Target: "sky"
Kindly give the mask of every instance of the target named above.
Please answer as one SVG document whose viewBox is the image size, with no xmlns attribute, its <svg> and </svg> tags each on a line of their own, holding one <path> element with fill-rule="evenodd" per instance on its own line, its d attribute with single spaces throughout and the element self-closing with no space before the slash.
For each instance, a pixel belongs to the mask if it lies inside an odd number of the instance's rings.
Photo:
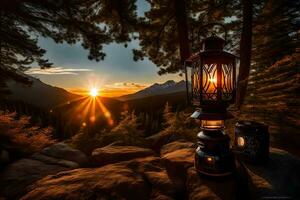
<svg viewBox="0 0 300 200">
<path fill-rule="evenodd" d="M 47 51 L 44 57 L 53 63 L 53 67 L 46 70 L 40 70 L 38 66 L 33 66 L 27 73 L 38 78 L 42 81 L 48 84 L 66 89 L 75 93 L 82 93 L 92 87 L 99 87 L 101 96 L 118 96 L 135 92 L 157 82 L 160 83 L 170 80 L 180 81 L 183 78 L 176 74 L 172 74 L 159 76 L 157 73 L 159 69 L 152 62 L 147 59 L 136 62 L 133 59 L 132 48 L 139 48 L 139 42 L 136 40 L 129 43 L 126 49 L 123 44 L 112 43 L 104 47 L 104 51 L 106 54 L 105 60 L 97 62 L 88 59 L 88 50 L 83 49 L 80 43 L 76 43 L 75 45 L 70 45 L 66 43 L 61 44 L 57 44 L 50 38 L 39 37 L 38 44 Z M 138 15 L 141 16 L 149 9 L 149 5 L 143 0 L 138 0 L 137 3 L 138 10 Z"/>
</svg>

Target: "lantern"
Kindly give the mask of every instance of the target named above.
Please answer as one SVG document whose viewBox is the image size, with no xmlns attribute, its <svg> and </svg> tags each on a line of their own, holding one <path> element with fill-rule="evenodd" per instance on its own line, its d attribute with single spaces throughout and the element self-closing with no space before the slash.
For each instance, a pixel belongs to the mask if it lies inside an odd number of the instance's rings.
<svg viewBox="0 0 300 200">
<path fill-rule="evenodd" d="M 199 173 L 212 176 L 222 176 L 231 174 L 235 168 L 234 160 L 234 156 L 230 148 L 230 140 L 228 135 L 224 131 L 224 120 L 232 116 L 226 110 L 230 103 L 234 103 L 236 88 L 236 64 L 235 66 L 236 56 L 224 51 L 225 40 L 214 35 L 202 41 L 202 50 L 192 56 L 186 60 L 186 64 L 191 67 L 192 72 L 191 76 L 192 90 L 192 103 L 197 109 L 191 117 L 200 121 L 201 129 L 197 136 L 198 140 L 198 146 L 195 155 L 195 167 Z"/>
<path fill-rule="evenodd" d="M 269 157 L 269 137 L 268 126 L 264 124 L 252 121 L 238 121 L 236 125 L 235 126 L 235 134 L 234 149 L 236 154 L 241 160 L 248 161 L 254 163 L 263 163 L 267 161 Z"/>
<path fill-rule="evenodd" d="M 212 109 L 217 109 L 226 107 L 229 103 L 233 103 L 235 98 L 236 72 L 235 62 L 236 58 L 235 56 L 227 52 L 223 51 L 225 43 L 223 39 L 214 35 L 204 40 L 203 45 L 203 51 L 196 54 L 190 57 L 187 61 L 192 68 L 192 75 L 191 79 L 192 85 L 192 100 L 194 105 L 198 106 L 202 105 L 206 105 Z"/>
</svg>

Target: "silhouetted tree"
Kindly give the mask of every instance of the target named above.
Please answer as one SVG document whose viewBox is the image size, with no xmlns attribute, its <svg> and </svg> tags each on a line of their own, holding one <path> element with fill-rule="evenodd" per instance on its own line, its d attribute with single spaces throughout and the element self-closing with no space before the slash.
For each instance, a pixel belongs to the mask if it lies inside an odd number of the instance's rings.
<svg viewBox="0 0 300 200">
<path fill-rule="evenodd" d="M 2 0 L 0 3 L 0 78 L 9 75 L 13 77 L 19 77 L 14 69 L 24 70 L 35 61 L 40 68 L 47 68 L 51 66 L 47 59 L 42 58 L 46 50 L 39 47 L 37 43 L 37 37 L 39 36 L 52 38 L 56 42 L 60 43 L 65 42 L 72 44 L 80 41 L 84 48 L 89 49 L 89 59 L 94 59 L 98 61 L 104 59 L 105 53 L 102 51 L 103 45 L 112 42 L 129 42 L 131 39 L 130 35 L 133 31 L 130 24 L 135 22 L 136 18 L 136 12 L 135 1 L 119 1 L 113 0 L 109 1 L 103 0 L 92 0 L 88 1 L 82 0 L 45 0 L 41 1 L 31 0 Z"/>
<path fill-rule="evenodd" d="M 262 70 L 269 66 L 273 64 L 284 56 L 295 52 L 296 48 L 299 48 L 300 40 L 299 36 L 300 24 L 300 15 L 299 11 L 300 3 L 299 1 L 287 0 L 269 0 L 264 3 L 259 16 L 254 22 L 253 34 L 253 58 L 255 69 L 258 71 Z"/>
<path fill-rule="evenodd" d="M 193 49 L 196 48 L 193 43 L 192 43 L 199 31 L 199 27 L 212 22 L 223 22 L 225 17 L 232 16 L 232 14 L 227 11 L 236 4 L 236 0 L 230 2 L 225 0 L 217 1 L 191 1 L 187 0 L 179 1 L 174 1 L 170 0 L 164 1 L 155 0 L 153 1 L 148 1 L 150 5 L 150 10 L 145 13 L 145 17 L 141 19 L 142 25 L 138 27 L 139 29 L 139 37 L 141 49 L 137 49 L 133 50 L 135 60 L 141 59 L 147 57 L 160 68 L 159 74 L 171 73 L 175 73 L 182 70 L 182 63 L 190 54 Z M 202 32 L 200 36 L 205 36 L 206 33 Z"/>
<path fill-rule="evenodd" d="M 253 8 L 253 4 L 252 0 L 242 0 L 243 12 L 243 19 L 241 36 L 240 43 L 240 65 L 237 84 L 238 84 L 237 89 L 237 105 L 239 108 L 244 99 L 246 92 L 251 63 L 251 59 L 252 37 L 252 28 Z"/>
</svg>

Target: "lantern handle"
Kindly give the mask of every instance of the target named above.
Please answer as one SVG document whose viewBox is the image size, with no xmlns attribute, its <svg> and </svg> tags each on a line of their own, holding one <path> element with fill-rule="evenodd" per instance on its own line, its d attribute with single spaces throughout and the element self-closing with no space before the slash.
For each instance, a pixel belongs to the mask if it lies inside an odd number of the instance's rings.
<svg viewBox="0 0 300 200">
<path fill-rule="evenodd" d="M 198 41 L 200 41 L 200 33 L 202 29 L 203 31 L 203 28 L 206 28 L 210 26 L 219 26 L 223 28 L 225 36 L 224 37 L 225 43 L 226 45 L 227 37 L 227 28 L 223 25 L 225 24 L 214 22 L 216 23 L 209 23 L 199 27 L 198 33 L 197 36 Z"/>
</svg>

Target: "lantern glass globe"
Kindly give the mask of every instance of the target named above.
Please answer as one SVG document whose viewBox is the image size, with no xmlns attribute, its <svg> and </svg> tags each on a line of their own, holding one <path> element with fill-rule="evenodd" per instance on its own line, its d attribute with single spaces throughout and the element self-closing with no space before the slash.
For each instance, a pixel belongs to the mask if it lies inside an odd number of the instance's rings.
<svg viewBox="0 0 300 200">
<path fill-rule="evenodd" d="M 202 120 L 201 123 L 201 127 L 205 129 L 223 129 L 224 127 L 224 120 Z"/>
</svg>

